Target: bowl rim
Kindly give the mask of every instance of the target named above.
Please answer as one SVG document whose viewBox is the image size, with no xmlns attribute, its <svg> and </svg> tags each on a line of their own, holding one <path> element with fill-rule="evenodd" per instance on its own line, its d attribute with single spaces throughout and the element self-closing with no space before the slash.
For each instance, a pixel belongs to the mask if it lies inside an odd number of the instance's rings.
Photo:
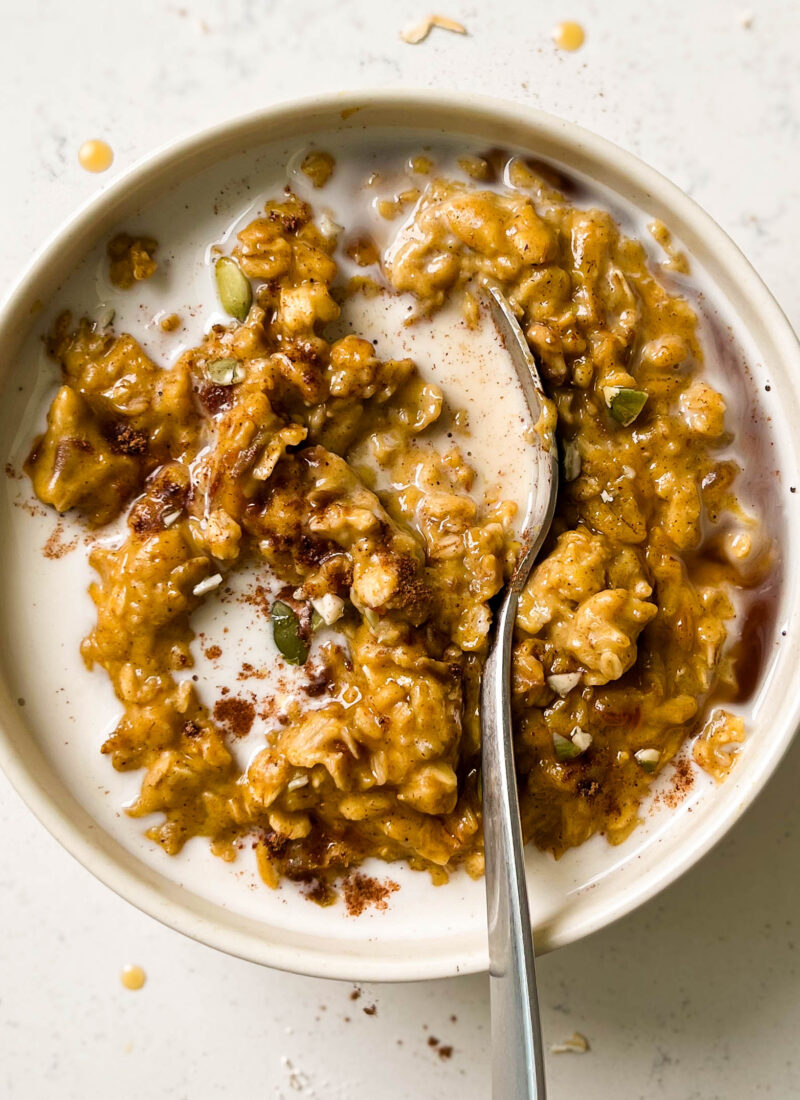
<svg viewBox="0 0 800 1100">
<path fill-rule="evenodd" d="M 784 313 L 746 257 L 726 233 L 695 201 L 641 159 L 579 125 L 513 101 L 481 95 L 391 88 L 320 94 L 276 103 L 165 143 L 133 164 L 86 201 L 48 237 L 0 304 L 0 338 L 29 326 L 32 307 L 52 254 L 72 238 L 82 237 L 103 221 L 113 217 L 115 208 L 168 166 L 180 171 L 182 164 L 218 145 L 251 138 L 267 139 L 270 123 L 299 124 L 317 112 L 346 119 L 364 108 L 405 109 L 412 129 L 418 115 L 439 110 L 467 118 L 501 121 L 569 147 L 589 163 L 599 163 L 675 213 L 700 241 L 712 248 L 733 284 L 747 291 L 753 314 L 768 328 L 777 359 L 800 380 L 800 345 Z M 0 724 L 0 765 L 23 801 L 56 840 L 89 871 L 125 900 L 172 928 L 219 950 L 265 965 L 314 976 L 352 980 L 417 980 L 486 971 L 488 962 L 485 946 L 465 956 L 452 951 L 425 956 L 322 951 L 275 944 L 191 911 L 180 900 L 165 896 L 156 883 L 119 862 L 98 840 L 97 832 L 71 819 L 48 783 L 38 778 L 18 752 L 3 720 Z M 688 870 L 717 843 L 761 790 L 791 743 L 800 720 L 800 692 L 782 728 L 740 798 L 682 847 L 681 855 L 642 888 L 627 891 L 619 902 L 587 919 L 572 914 L 558 926 L 537 930 L 538 953 L 568 944 L 614 922 L 648 900 Z"/>
</svg>

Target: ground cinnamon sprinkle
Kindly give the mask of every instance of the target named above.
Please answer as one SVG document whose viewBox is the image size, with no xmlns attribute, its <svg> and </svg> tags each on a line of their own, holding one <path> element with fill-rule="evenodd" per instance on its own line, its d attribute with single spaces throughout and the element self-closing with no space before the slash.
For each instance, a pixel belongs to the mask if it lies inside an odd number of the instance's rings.
<svg viewBox="0 0 800 1100">
<path fill-rule="evenodd" d="M 240 598 L 243 603 L 255 608 L 267 617 L 271 615 L 271 610 L 274 599 L 271 593 L 262 585 L 256 585 L 251 592 L 243 595 Z"/>
<path fill-rule="evenodd" d="M 218 645 L 211 645 L 204 650 L 205 657 L 211 660 L 216 660 L 222 655 L 222 648 Z"/>
<path fill-rule="evenodd" d="M 673 761 L 674 771 L 669 787 L 661 793 L 661 799 L 668 808 L 675 809 L 693 788 L 695 777 L 691 761 L 685 757 L 681 757 Z"/>
<path fill-rule="evenodd" d="M 242 681 L 249 679 L 266 679 L 269 673 L 264 669 L 258 669 L 249 662 L 243 662 L 237 676 L 237 680 Z"/>
<path fill-rule="evenodd" d="M 48 515 L 47 510 L 39 505 L 28 499 L 15 499 L 14 505 L 23 510 L 32 517 L 44 517 Z"/>
<path fill-rule="evenodd" d="M 62 523 L 59 521 L 43 546 L 43 555 L 50 560 L 57 560 L 74 550 L 77 545 L 79 540 L 77 536 L 67 541 L 64 540 L 64 531 Z"/>
<path fill-rule="evenodd" d="M 357 872 L 344 879 L 342 883 L 342 888 L 346 907 L 350 916 L 360 916 L 370 905 L 379 910 L 385 910 L 388 906 L 388 896 L 399 889 L 398 884 L 388 878 L 382 882 L 370 876 Z"/>
<path fill-rule="evenodd" d="M 235 737 L 243 737 L 249 733 L 255 719 L 255 709 L 253 703 L 241 697 L 234 696 L 218 700 L 214 706 L 213 715 L 216 722 L 223 727 L 225 732 Z"/>
</svg>

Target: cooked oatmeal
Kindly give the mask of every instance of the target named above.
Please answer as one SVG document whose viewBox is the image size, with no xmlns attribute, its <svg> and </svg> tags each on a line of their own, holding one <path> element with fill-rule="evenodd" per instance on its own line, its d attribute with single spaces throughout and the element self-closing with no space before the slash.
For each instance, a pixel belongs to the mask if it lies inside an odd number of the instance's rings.
<svg viewBox="0 0 800 1100">
<path fill-rule="evenodd" d="M 104 668 L 125 711 L 103 748 L 119 770 L 145 769 L 133 816 L 162 815 L 148 834 L 172 854 L 199 834 L 226 860 L 253 839 L 264 881 L 341 875 L 368 856 L 405 860 L 442 881 L 456 866 L 481 874 L 479 689 L 496 597 L 516 559 L 516 506 L 497 492 L 478 491 L 478 475 L 461 445 L 431 446 L 432 426 L 464 418 L 409 358 L 378 358 L 370 331 L 334 336 L 333 325 L 357 294 L 410 294 L 420 318 L 455 302 L 474 326 L 483 323 L 479 288 L 491 282 L 505 291 L 522 325 L 557 410 L 563 481 L 553 530 L 522 597 L 514 645 L 513 704 L 521 808 L 526 838 L 558 854 L 599 832 L 615 843 L 629 835 L 651 783 L 693 736 L 695 761 L 721 779 L 745 733 L 740 718 L 716 705 L 737 695 L 735 608 L 771 569 L 771 550 L 759 517 L 739 506 L 724 399 L 705 381 L 695 313 L 605 211 L 574 206 L 539 169 L 511 157 L 500 185 L 500 154 L 464 157 L 463 179 L 447 178 L 420 152 L 403 187 L 375 204 L 394 236 L 384 248 L 359 226 L 341 227 L 291 192 L 269 201 L 216 266 L 220 297 L 231 317 L 166 369 L 151 361 L 132 335 L 63 316 L 49 339 L 63 379 L 27 465 L 38 498 L 62 513 L 75 508 L 93 529 L 126 515 L 126 539 L 91 551 L 97 622 L 81 648 L 86 664 Z M 288 703 L 263 747 L 243 770 L 232 751 L 238 724 L 250 727 L 253 705 L 232 696 L 225 708 L 205 706 L 195 682 L 176 676 L 191 665 L 192 613 L 203 601 L 217 598 L 232 570 L 255 562 L 284 586 L 270 605 L 274 637 L 287 664 L 314 664 L 314 690 Z M 155 272 L 155 241 L 120 234 L 109 247 L 114 282 L 129 286 Z M 301 164 L 320 196 L 337 169 L 332 156 L 314 149 Z M 345 278 L 342 257 L 364 271 Z"/>
</svg>

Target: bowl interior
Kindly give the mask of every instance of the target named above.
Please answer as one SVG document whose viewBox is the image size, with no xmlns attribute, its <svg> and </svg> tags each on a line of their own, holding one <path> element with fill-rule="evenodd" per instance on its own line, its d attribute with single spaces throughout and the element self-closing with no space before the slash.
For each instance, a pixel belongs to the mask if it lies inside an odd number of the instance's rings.
<svg viewBox="0 0 800 1100">
<path fill-rule="evenodd" d="M 653 216 L 664 220 L 692 257 L 694 301 L 703 318 L 713 380 L 725 390 L 748 462 L 746 492 L 766 498 L 782 562 L 793 561 L 797 539 L 798 447 L 788 425 L 798 422 L 797 347 L 778 308 L 730 241 L 678 191 L 631 157 L 563 122 L 509 106 L 431 96 L 390 95 L 331 99 L 271 111 L 219 129 L 158 154 L 113 185 L 49 244 L 15 290 L 0 316 L 0 447 L 3 462 L 17 471 L 42 420 L 56 378 L 39 340 L 60 307 L 100 303 L 112 293 L 101 272 L 104 243 L 115 226 L 153 233 L 162 244 L 163 273 L 136 293 L 135 308 L 115 299 L 118 324 L 137 326 L 159 309 L 195 310 L 197 330 L 216 318 L 202 307 L 213 298 L 205 259 L 207 244 L 284 184 L 284 163 L 311 143 L 366 156 L 429 145 L 504 145 L 552 163 L 640 237 Z M 138 789 L 138 776 L 117 774 L 98 750 L 119 709 L 104 675 L 84 669 L 77 649 L 94 616 L 86 591 L 91 575 L 78 526 L 67 516 L 58 524 L 31 501 L 26 481 L 9 475 L 0 496 L 0 754 L 14 784 L 43 822 L 88 868 L 143 910 L 198 939 L 253 960 L 308 973 L 353 979 L 416 979 L 479 970 L 487 966 L 483 885 L 459 873 L 443 888 L 400 866 L 371 865 L 367 871 L 400 884 L 387 909 L 350 917 L 342 905 L 320 910 L 290 883 L 273 892 L 259 886 L 251 852 L 244 852 L 232 867 L 212 857 L 199 838 L 177 859 L 166 857 L 120 809 Z M 767 778 L 794 732 L 800 700 L 796 679 L 797 643 L 786 625 L 798 603 L 794 571 L 777 570 L 759 680 L 747 705 L 748 739 L 728 780 L 719 787 L 696 771 L 691 789 L 676 796 L 675 774 L 667 773 L 632 837 L 615 849 L 599 837 L 558 861 L 532 850 L 527 856 L 537 947 L 541 951 L 573 940 L 627 912 L 692 864 L 735 819 Z M 198 649 L 198 671 L 210 676 Z M 158 353 L 157 325 L 148 333 Z M 223 682 L 231 667 L 216 670 Z"/>
</svg>

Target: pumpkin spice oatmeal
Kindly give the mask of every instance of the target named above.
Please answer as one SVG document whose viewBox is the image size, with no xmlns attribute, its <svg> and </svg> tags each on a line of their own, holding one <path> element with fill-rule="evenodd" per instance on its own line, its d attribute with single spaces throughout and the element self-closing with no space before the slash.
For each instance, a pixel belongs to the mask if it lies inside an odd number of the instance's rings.
<svg viewBox="0 0 800 1100">
<path fill-rule="evenodd" d="M 133 817 L 159 816 L 147 833 L 170 854 L 200 835 L 226 860 L 254 842 L 262 878 L 331 884 L 370 857 L 404 861 L 443 882 L 455 868 L 482 873 L 479 683 L 490 637 L 493 607 L 517 555 L 517 503 L 505 484 L 489 484 L 475 460 L 480 430 L 408 356 L 378 356 L 370 324 L 348 332 L 342 320 L 369 301 L 408 301 L 407 332 L 453 312 L 476 333 L 487 324 L 481 291 L 498 285 L 518 317 L 557 413 L 562 482 L 554 527 L 522 595 L 514 642 L 513 709 L 520 804 L 526 839 L 558 855 L 600 832 L 617 844 L 634 829 L 652 782 L 694 737 L 694 759 L 718 779 L 726 773 L 745 734 L 740 717 L 724 708 L 741 694 L 740 609 L 768 578 L 774 560 L 761 515 L 740 503 L 725 400 L 706 378 L 696 312 L 638 241 L 625 236 L 607 211 L 574 203 L 545 168 L 496 151 L 462 156 L 459 173 L 439 171 L 434 154 L 422 149 L 390 192 L 365 180 L 363 199 L 386 229 L 383 237 L 365 215 L 350 226 L 334 222 L 323 199 L 340 166 L 325 150 L 313 149 L 300 162 L 314 189 L 310 203 L 290 189 L 272 196 L 211 261 L 225 323 L 215 324 L 168 367 L 155 363 L 132 334 L 64 314 L 48 340 L 62 380 L 26 466 L 38 499 L 60 513 L 75 510 L 94 531 L 124 517 L 124 538 L 97 542 L 91 553 L 96 623 L 81 647 L 86 664 L 106 671 L 124 713 L 101 749 L 118 771 L 143 770 Z M 224 599 L 230 578 L 245 567 L 272 579 L 256 599 L 285 666 L 306 669 L 306 689 L 284 702 L 260 699 L 258 639 L 253 639 L 253 695 L 238 692 L 209 707 L 191 678 L 192 614 L 206 601 Z M 115 284 L 129 287 L 156 274 L 154 239 L 119 234 L 109 248 Z M 244 766 L 234 749 L 266 704 L 273 718 L 266 740 Z M 523 429 L 509 417 L 506 434 L 521 438 Z M 334 896 L 325 888 L 309 892 L 324 903 Z M 486 378 L 486 402 L 500 401 Z"/>
</svg>

